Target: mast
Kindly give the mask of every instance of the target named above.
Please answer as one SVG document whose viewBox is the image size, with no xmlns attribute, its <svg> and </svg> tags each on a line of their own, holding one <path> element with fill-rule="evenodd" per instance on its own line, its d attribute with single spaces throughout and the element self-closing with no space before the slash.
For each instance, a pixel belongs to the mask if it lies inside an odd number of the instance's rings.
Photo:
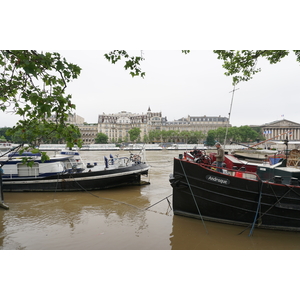
<svg viewBox="0 0 300 300">
<path fill-rule="evenodd" d="M 235 89 L 235 85 L 234 84 L 233 90 L 228 93 L 232 93 L 231 103 L 230 106 L 230 110 L 228 115 L 229 115 L 228 119 L 228 123 L 227 123 L 225 136 L 224 143 L 224 148 L 225 150 L 225 146 L 227 141 L 228 127 L 229 127 L 231 114 L 233 102 L 234 96 L 235 91 L 239 89 Z"/>
</svg>

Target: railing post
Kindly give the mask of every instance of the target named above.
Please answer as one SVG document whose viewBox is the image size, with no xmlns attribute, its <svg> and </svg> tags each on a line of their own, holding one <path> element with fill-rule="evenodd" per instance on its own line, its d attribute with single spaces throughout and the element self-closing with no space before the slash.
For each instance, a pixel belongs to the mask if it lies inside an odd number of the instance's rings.
<svg viewBox="0 0 300 300">
<path fill-rule="evenodd" d="M 0 208 L 9 209 L 9 207 L 5 204 L 4 203 L 3 191 L 2 180 L 2 175 L 3 171 L 0 165 Z"/>
<path fill-rule="evenodd" d="M 2 169 L 0 166 L 0 202 L 3 202 L 4 200 L 3 196 L 2 183 Z"/>
</svg>

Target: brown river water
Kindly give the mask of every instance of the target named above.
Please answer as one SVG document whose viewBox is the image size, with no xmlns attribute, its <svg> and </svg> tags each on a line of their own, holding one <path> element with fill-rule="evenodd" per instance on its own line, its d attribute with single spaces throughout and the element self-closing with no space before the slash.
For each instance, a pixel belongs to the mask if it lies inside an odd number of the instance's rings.
<svg viewBox="0 0 300 300">
<path fill-rule="evenodd" d="M 0 250 L 7 250 L 123 250 L 275 250 L 300 249 L 300 233 L 255 229 L 253 235 L 249 237 L 249 231 L 243 227 L 227 225 L 206 221 L 205 225 L 199 220 L 178 216 L 174 216 L 168 202 L 172 200 L 172 190 L 168 181 L 172 168 L 172 158 L 182 152 L 180 151 L 147 151 L 146 158 L 151 167 L 148 177 L 142 177 L 146 181 L 150 181 L 150 185 L 117 188 L 103 191 L 54 193 L 4 193 L 4 201 L 9 206 L 9 210 L 0 209 Z M 105 152 L 82 152 L 83 159 L 87 162 L 95 162 L 102 163 L 104 155 L 110 154 Z M 112 152 L 113 156 L 119 152 Z"/>
</svg>

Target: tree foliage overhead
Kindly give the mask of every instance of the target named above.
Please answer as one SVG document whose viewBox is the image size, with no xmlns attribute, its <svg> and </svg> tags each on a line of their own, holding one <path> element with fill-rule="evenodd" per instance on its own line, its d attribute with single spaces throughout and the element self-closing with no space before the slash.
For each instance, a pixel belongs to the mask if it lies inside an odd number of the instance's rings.
<svg viewBox="0 0 300 300">
<path fill-rule="evenodd" d="M 233 85 L 237 85 L 240 81 L 247 81 L 251 79 L 257 73 L 261 71 L 261 69 L 257 67 L 258 59 L 263 58 L 267 59 L 271 64 L 275 64 L 281 61 L 285 57 L 291 53 L 287 50 L 230 50 L 214 50 L 212 51 L 218 55 L 218 59 L 223 60 L 223 66 L 226 70 L 225 75 L 228 76 L 233 76 Z M 296 60 L 300 63 L 300 50 L 293 50 L 296 56 Z"/>
<path fill-rule="evenodd" d="M 79 129 L 73 125 L 67 125 L 66 121 L 69 113 L 76 107 L 71 101 L 71 95 L 66 95 L 65 92 L 68 83 L 79 76 L 81 69 L 79 66 L 68 62 L 58 53 L 44 53 L 33 50 L 0 50 L 0 109 L 4 112 L 15 114 L 20 116 L 21 118 L 13 128 L 9 134 L 22 131 L 22 140 L 28 140 L 27 132 L 30 132 L 30 139 L 41 140 L 47 136 L 55 134 L 59 138 L 64 138 L 68 145 L 72 145 L 75 143 L 81 143 L 78 139 Z M 55 116 L 54 121 L 49 121 L 50 116 Z M 38 125 L 43 124 L 43 126 Z"/>
<path fill-rule="evenodd" d="M 145 59 L 141 56 L 130 56 L 126 50 L 113 50 L 108 53 L 104 54 L 105 58 L 113 64 L 115 64 L 115 63 L 123 58 L 125 58 L 125 64 L 124 66 L 125 70 L 130 70 L 130 75 L 133 77 L 137 76 L 141 76 L 143 79 L 145 75 L 145 72 L 142 72 L 140 65 L 140 62 L 144 60 Z"/>
<path fill-rule="evenodd" d="M 264 58 L 268 60 L 271 64 L 275 64 L 281 61 L 281 60 L 292 52 L 296 55 L 296 60 L 300 63 L 300 50 L 291 50 L 293 51 L 285 50 L 214 50 L 213 52 L 218 55 L 218 59 L 223 60 L 223 67 L 226 69 L 225 76 L 232 76 L 233 85 L 237 85 L 240 81 L 248 81 L 257 73 L 261 71 L 261 69 L 257 67 L 258 60 Z M 137 76 L 145 77 L 145 72 L 142 72 L 140 64 L 144 59 L 142 56 L 130 56 L 126 50 L 114 50 L 104 55 L 107 60 L 114 64 L 123 58 L 125 59 L 125 63 L 124 67 L 127 71 L 129 68 L 132 77 Z M 183 54 L 188 54 L 191 50 L 181 50 Z"/>
</svg>

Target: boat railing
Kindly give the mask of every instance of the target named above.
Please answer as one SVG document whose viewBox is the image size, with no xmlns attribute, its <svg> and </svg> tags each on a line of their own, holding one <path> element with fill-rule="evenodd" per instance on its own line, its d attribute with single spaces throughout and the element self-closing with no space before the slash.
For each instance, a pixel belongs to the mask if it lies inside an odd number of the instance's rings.
<svg viewBox="0 0 300 300">
<path fill-rule="evenodd" d="M 74 158 L 70 158 L 69 160 L 65 162 L 65 168 L 66 170 L 71 169 L 84 169 L 85 167 L 84 168 L 84 164 L 80 159 Z"/>
<path fill-rule="evenodd" d="M 110 155 L 110 157 L 108 157 L 104 156 L 105 167 L 108 168 L 116 168 L 128 166 L 130 159 L 127 157 L 119 157 L 118 155 L 114 156 Z"/>
<path fill-rule="evenodd" d="M 260 181 L 267 183 L 271 183 L 296 186 L 300 185 L 299 178 L 291 176 L 291 175 L 284 176 L 283 174 L 277 175 L 273 173 L 272 173 L 268 176 L 263 176 L 263 178 L 256 172 L 247 171 L 243 169 L 243 167 L 239 169 L 233 169 L 225 167 L 222 167 L 223 174 L 230 175 L 230 176 L 242 178 L 251 180 Z M 206 168 L 216 171 L 217 167 L 215 166 L 211 167 L 213 166 L 206 164 L 200 164 L 202 165 Z"/>
<path fill-rule="evenodd" d="M 259 176 L 256 172 L 252 172 L 244 170 L 243 168 L 237 169 L 227 168 L 226 166 L 222 167 L 218 167 L 215 165 L 208 163 L 202 162 L 204 163 L 196 163 L 195 161 L 195 163 L 200 165 L 205 168 L 211 170 L 218 172 L 217 169 L 221 169 L 223 174 L 228 175 L 235 177 L 243 178 L 253 180 L 261 180 Z"/>
<path fill-rule="evenodd" d="M 200 165 L 208 169 L 215 171 L 217 171 L 217 169 L 222 169 L 222 173 L 227 175 L 253 180 L 260 180 L 260 179 L 259 175 L 255 172 L 246 171 L 244 167 L 243 167 L 239 169 L 234 169 L 228 168 L 224 163 L 223 165 L 225 166 L 221 167 L 217 167 L 216 162 L 212 162 L 212 161 L 211 157 L 206 154 L 206 151 L 197 149 L 196 150 L 179 155 L 179 159 L 181 159 L 195 163 Z"/>
</svg>

